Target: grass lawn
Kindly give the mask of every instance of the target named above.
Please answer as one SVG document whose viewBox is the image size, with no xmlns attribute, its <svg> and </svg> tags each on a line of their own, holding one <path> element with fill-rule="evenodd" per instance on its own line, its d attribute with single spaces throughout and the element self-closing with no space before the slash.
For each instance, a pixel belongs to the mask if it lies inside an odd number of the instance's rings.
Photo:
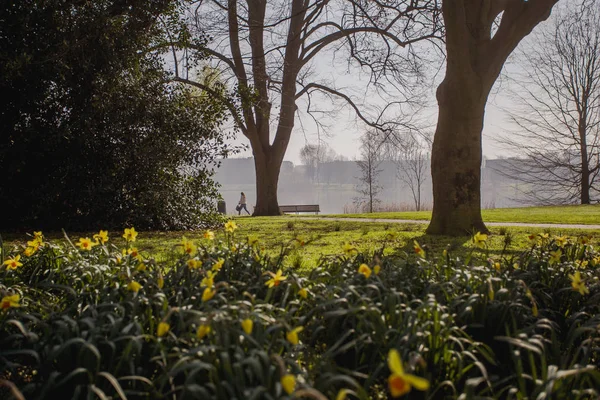
<svg viewBox="0 0 600 400">
<path fill-rule="evenodd" d="M 239 227 L 235 233 L 236 241 L 245 241 L 249 234 L 257 237 L 264 248 L 273 256 L 278 255 L 283 248 L 300 235 L 309 241 L 305 246 L 293 252 L 286 257 L 285 264 L 294 265 L 297 269 L 306 271 L 315 267 L 322 256 L 334 256 L 343 254 L 343 245 L 347 243 L 354 245 L 359 251 L 373 251 L 385 246 L 384 254 L 402 257 L 415 257 L 413 250 L 413 241 L 416 240 L 434 256 L 438 257 L 446 247 L 453 253 L 465 257 L 473 247 L 469 237 L 445 237 L 425 235 L 426 225 L 416 224 L 378 223 L 350 221 L 304 220 L 293 217 L 238 217 L 234 219 Z M 547 233 L 551 235 L 566 235 L 574 237 L 584 235 L 592 235 L 595 243 L 600 236 L 600 230 L 548 229 L 515 227 L 492 227 L 487 249 L 474 251 L 473 256 L 481 259 L 509 257 L 518 254 L 529 247 L 527 235 L 531 233 Z M 140 233 L 135 244 L 142 253 L 161 261 L 166 261 L 179 256 L 177 249 L 182 237 L 207 243 L 202 237 L 203 232 L 164 232 L 153 231 Z M 27 236 L 12 234 L 4 237 L 6 246 L 25 243 Z M 110 243 L 122 248 L 125 243 L 121 236 L 123 232 L 109 232 Z M 96 232 L 80 233 L 67 232 L 74 243 L 81 237 L 90 237 Z M 48 239 L 63 239 L 62 233 L 44 233 Z M 217 240 L 224 238 L 222 230 L 217 233 Z M 393 233 L 394 239 L 389 238 L 389 233 Z M 508 239 L 508 244 L 505 249 L 505 243 Z"/>
<path fill-rule="evenodd" d="M 556 206 L 534 207 L 494 209 L 488 209 L 482 210 L 482 215 L 485 222 L 508 222 L 531 223 L 582 224 L 590 225 L 600 224 L 600 205 L 575 205 L 573 206 Z M 431 211 L 422 211 L 418 212 L 386 212 L 367 214 L 347 214 L 321 215 L 325 217 L 352 218 L 402 219 L 411 220 L 430 220 L 431 216 Z"/>
</svg>

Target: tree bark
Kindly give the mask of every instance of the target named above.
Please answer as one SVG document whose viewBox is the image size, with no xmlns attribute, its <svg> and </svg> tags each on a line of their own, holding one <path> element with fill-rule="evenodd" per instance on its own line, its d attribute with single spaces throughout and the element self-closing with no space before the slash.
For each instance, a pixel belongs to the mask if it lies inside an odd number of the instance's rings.
<svg viewBox="0 0 600 400">
<path fill-rule="evenodd" d="M 581 204 L 590 204 L 590 172 L 588 156 L 587 141 L 587 136 L 586 127 L 583 117 L 580 121 L 579 131 L 581 144 L 580 154 L 581 158 L 581 191 L 580 200 Z"/>
<path fill-rule="evenodd" d="M 257 202 L 253 214 L 255 216 L 272 216 L 281 214 L 279 209 L 277 192 L 281 163 L 271 160 L 269 154 L 260 153 L 255 152 L 254 157 L 256 177 Z"/>
<path fill-rule="evenodd" d="M 433 143 L 431 167 L 434 205 L 431 223 L 426 232 L 430 234 L 467 235 L 478 231 L 484 233 L 488 231 L 482 220 L 480 187 L 482 154 L 481 135 L 487 93 L 480 93 L 486 89 L 474 87 L 462 87 L 448 75 L 437 91 L 439 110 L 438 122 Z M 480 96 L 476 94 L 479 88 Z"/>
</svg>

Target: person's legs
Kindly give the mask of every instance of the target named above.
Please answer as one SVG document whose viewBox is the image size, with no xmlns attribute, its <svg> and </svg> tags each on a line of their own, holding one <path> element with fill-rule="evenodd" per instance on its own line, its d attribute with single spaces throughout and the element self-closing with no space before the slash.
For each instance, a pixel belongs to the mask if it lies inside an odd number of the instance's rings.
<svg viewBox="0 0 600 400">
<path fill-rule="evenodd" d="M 241 215 L 242 206 L 241 205 L 237 208 L 239 208 L 238 211 L 238 215 Z"/>
<path fill-rule="evenodd" d="M 243 209 L 245 209 L 249 216 L 250 214 L 250 213 L 247 208 L 246 204 L 244 204 L 242 205 Z"/>
</svg>

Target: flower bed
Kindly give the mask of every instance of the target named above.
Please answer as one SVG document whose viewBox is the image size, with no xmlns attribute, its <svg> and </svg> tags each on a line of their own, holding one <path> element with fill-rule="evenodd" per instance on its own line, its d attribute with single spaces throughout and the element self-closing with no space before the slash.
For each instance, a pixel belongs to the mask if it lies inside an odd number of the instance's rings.
<svg viewBox="0 0 600 400">
<path fill-rule="evenodd" d="M 159 264 L 135 247 L 137 232 L 130 227 L 123 236 L 128 243 L 124 249 L 113 247 L 106 232 L 64 244 L 46 242 L 38 231 L 25 246 L 3 253 L 0 287 L 0 399 L 12 396 L 28 398 L 119 398 L 246 399 L 303 398 L 323 399 L 446 398 L 597 398 L 600 385 L 599 363 L 600 317 L 599 257 L 587 238 L 532 236 L 530 249 L 514 259 L 491 260 L 485 265 L 472 265 L 445 252 L 436 259 L 415 242 L 417 261 L 383 256 L 383 249 L 370 254 L 359 253 L 350 245 L 344 247 L 342 256 L 323 258 L 317 268 L 303 276 L 284 266 L 284 257 L 291 251 L 302 251 L 303 237 L 283 245 L 280 257 L 269 257 L 254 237 L 236 238 L 236 223 L 228 222 L 222 235 L 207 232 L 202 241 L 181 240 L 176 263 Z M 486 235 L 474 235 L 473 246 L 485 247 Z"/>
</svg>

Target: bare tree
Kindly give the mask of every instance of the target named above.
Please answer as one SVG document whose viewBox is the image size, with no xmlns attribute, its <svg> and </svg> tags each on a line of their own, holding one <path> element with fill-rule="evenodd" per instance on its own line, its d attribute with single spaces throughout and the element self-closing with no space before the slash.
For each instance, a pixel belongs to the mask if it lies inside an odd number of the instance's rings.
<svg viewBox="0 0 600 400">
<path fill-rule="evenodd" d="M 551 20 L 551 25 L 537 33 L 527 47 L 517 56 L 523 72 L 514 78 L 512 93 L 517 106 L 510 110 L 510 120 L 515 127 L 498 140 L 521 157 L 509 160 L 505 173 L 525 183 L 523 192 L 525 200 L 533 201 L 539 204 L 589 204 L 600 200 L 598 189 L 595 185 L 599 174 L 600 114 L 600 0 L 572 0 L 556 10 Z"/>
<path fill-rule="evenodd" d="M 313 144 L 308 143 L 300 149 L 300 159 L 307 169 L 307 175 L 311 181 L 318 181 L 320 164 L 341 159 L 340 157 L 330 146 L 325 143 Z"/>
<path fill-rule="evenodd" d="M 428 176 L 429 170 L 428 166 L 430 161 L 426 145 L 420 141 L 418 137 L 413 134 L 408 134 L 398 149 L 398 155 L 394 160 L 397 169 L 396 174 L 398 178 L 410 189 L 412 195 L 416 210 L 420 212 L 422 204 L 421 198 L 423 185 Z"/>
<path fill-rule="evenodd" d="M 541 22 L 548 18 L 553 7 L 558 0 L 454 0 L 441 2 L 446 36 L 446 75 L 436 92 L 439 113 L 432 151 L 433 212 L 431 222 L 426 231 L 431 234 L 464 235 L 474 231 L 488 232 L 481 216 L 481 188 L 482 132 L 485 108 L 488 96 L 507 59 L 522 39 L 526 36 Z"/>
<path fill-rule="evenodd" d="M 360 195 L 354 199 L 355 204 L 360 206 L 365 205 L 368 212 L 373 213 L 375 206 L 380 202 L 378 196 L 382 189 L 378 182 L 378 177 L 382 170 L 380 168 L 383 158 L 382 159 L 381 144 L 382 140 L 380 132 L 373 130 L 368 130 L 361 138 L 361 159 L 356 161 L 356 163 L 360 170 L 359 183 L 356 188 Z"/>
<path fill-rule="evenodd" d="M 413 47 L 416 43 L 440 38 L 442 26 L 439 15 L 439 0 L 217 0 L 197 0 L 192 15 L 198 33 L 205 33 L 212 38 L 205 49 L 205 43 L 198 43 L 197 48 L 212 57 L 212 65 L 221 69 L 223 78 L 230 88 L 235 88 L 236 97 L 215 95 L 226 103 L 237 126 L 250 142 L 255 161 L 257 200 L 254 215 L 279 215 L 277 192 L 280 169 L 293 129 L 300 99 L 310 115 L 314 117 L 316 98 L 340 99 L 352 108 L 360 120 L 372 126 L 384 126 L 382 116 L 390 107 L 414 102 L 412 91 L 421 74 L 422 58 Z M 368 73 L 370 86 L 385 94 L 393 94 L 394 100 L 370 117 L 357 99 L 318 72 L 317 57 L 326 53 L 332 57 L 342 57 L 347 63 L 345 68 Z M 177 50 L 182 43 L 174 40 L 173 49 L 176 80 L 210 91 L 203 84 L 190 78 L 186 71 L 187 65 Z M 187 49 L 193 49 L 194 45 L 187 44 Z"/>
</svg>

